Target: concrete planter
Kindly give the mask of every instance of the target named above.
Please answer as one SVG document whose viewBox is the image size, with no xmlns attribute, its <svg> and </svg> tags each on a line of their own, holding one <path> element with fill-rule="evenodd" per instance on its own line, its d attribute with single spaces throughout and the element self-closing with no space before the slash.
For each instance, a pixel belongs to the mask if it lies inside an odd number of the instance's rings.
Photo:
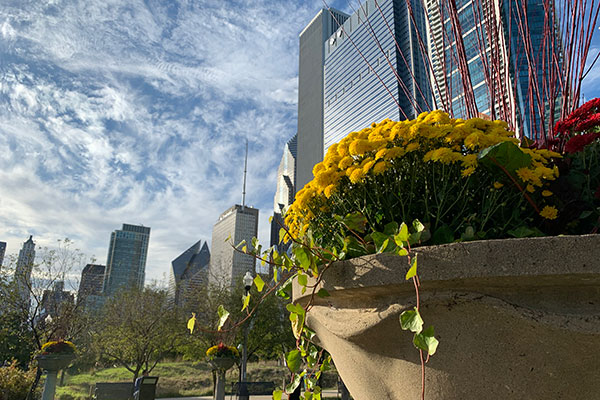
<svg viewBox="0 0 600 400">
<path fill-rule="evenodd" d="M 235 361 L 233 358 L 227 357 L 218 357 L 209 361 L 210 364 L 214 371 L 215 370 L 223 370 L 225 371 L 229 369 L 234 365 Z"/>
<path fill-rule="evenodd" d="M 67 368 L 71 362 L 75 359 L 75 354 L 49 354 L 47 355 L 40 355 L 36 356 L 36 359 L 40 368 L 46 371 L 58 371 Z"/>
<path fill-rule="evenodd" d="M 433 324 L 441 345 L 426 367 L 426 399 L 584 399 L 597 397 L 600 378 L 600 235 L 579 236 L 483 241 L 418 248 L 421 301 L 421 312 L 427 326 Z M 315 305 L 307 315 L 307 323 L 316 333 L 321 345 L 331 353 L 337 368 L 355 400 L 392 399 L 419 399 L 421 390 L 419 353 L 412 345 L 412 334 L 401 330 L 398 320 L 399 313 L 416 305 L 413 284 L 404 280 L 407 269 L 406 258 L 389 255 L 373 255 L 338 263 L 325 272 L 322 285 L 332 296 L 325 298 L 315 297 Z M 309 298 L 295 289 L 295 301 L 303 303 Z"/>
<path fill-rule="evenodd" d="M 225 383 L 226 379 L 225 375 L 226 371 L 232 367 L 235 363 L 235 359 L 228 357 L 217 357 L 209 361 L 209 363 L 216 374 L 215 390 L 213 400 L 225 400 Z"/>
</svg>

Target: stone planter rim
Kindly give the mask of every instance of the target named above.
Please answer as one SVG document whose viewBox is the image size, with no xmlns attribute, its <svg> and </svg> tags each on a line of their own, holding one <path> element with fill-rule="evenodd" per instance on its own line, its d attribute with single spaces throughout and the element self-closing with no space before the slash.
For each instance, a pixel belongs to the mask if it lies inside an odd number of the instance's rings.
<svg viewBox="0 0 600 400">
<path fill-rule="evenodd" d="M 69 365 L 77 356 L 73 353 L 52 353 L 50 354 L 40 354 L 35 357 L 38 362 L 38 364 L 42 369 L 51 371 L 56 370 L 60 370 L 68 367 Z"/>
</svg>

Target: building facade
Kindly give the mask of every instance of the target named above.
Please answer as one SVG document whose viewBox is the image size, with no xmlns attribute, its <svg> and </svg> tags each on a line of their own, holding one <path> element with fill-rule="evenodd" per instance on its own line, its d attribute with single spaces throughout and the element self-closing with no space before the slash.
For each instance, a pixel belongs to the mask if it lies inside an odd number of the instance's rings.
<svg viewBox="0 0 600 400">
<path fill-rule="evenodd" d="M 41 303 L 40 320 L 44 320 L 47 316 L 56 317 L 63 314 L 65 309 L 74 305 L 74 295 L 68 291 L 64 290 L 64 281 L 55 281 L 51 290 L 44 290 Z"/>
<path fill-rule="evenodd" d="M 111 233 L 106 269 L 103 284 L 103 294 L 107 296 L 112 296 L 119 290 L 123 288 L 143 288 L 145 277 L 145 270 L 150 233 L 150 227 L 139 226 L 127 224 L 123 224 L 122 229 Z"/>
<path fill-rule="evenodd" d="M 170 305 L 174 307 L 186 309 L 194 306 L 201 290 L 208 286 L 208 274 L 210 259 L 210 252 L 207 242 L 198 241 L 183 253 L 171 262 L 171 266 L 168 293 L 168 300 Z"/>
<path fill-rule="evenodd" d="M 99 301 L 98 297 L 102 296 L 102 290 L 106 266 L 97 264 L 87 264 L 83 269 L 77 295 L 77 303 L 82 305 L 86 308 L 96 308 L 95 306 Z"/>
<path fill-rule="evenodd" d="M 291 205 L 294 200 L 296 189 L 296 169 L 297 147 L 297 134 L 288 141 L 284 147 L 282 158 L 277 173 L 277 185 L 274 200 L 274 213 L 271 222 L 270 246 L 279 246 L 278 251 L 284 251 L 288 248 L 283 249 L 281 243 L 279 243 L 279 231 L 283 225 L 283 215 L 287 208 Z"/>
<path fill-rule="evenodd" d="M 245 240 L 247 248 L 251 248 L 252 239 L 258 235 L 258 222 L 259 210 L 248 206 L 235 205 L 223 212 L 213 227 L 211 251 L 211 258 L 209 272 L 209 284 L 217 286 L 234 287 L 248 270 L 254 275 L 256 271 L 255 266 L 255 260 L 252 256 L 243 254 L 233 248 L 231 244 L 236 245 Z"/>
<path fill-rule="evenodd" d="M 323 68 L 325 57 L 323 44 L 349 16 L 337 10 L 322 9 L 299 35 L 299 63 L 298 96 L 297 166 L 297 190 L 305 186 L 313 177 L 312 170 L 314 165 L 323 160 L 323 85 L 324 81 Z"/>
<path fill-rule="evenodd" d="M 522 20 L 528 26 L 527 42 L 523 41 L 524 32 L 519 28 L 522 3 L 496 0 L 456 0 L 455 5 L 456 9 L 452 10 L 443 2 L 436 0 L 427 0 L 430 48 L 430 55 L 433 67 L 434 92 L 438 104 L 448 104 L 455 118 L 466 118 L 468 108 L 464 85 L 472 89 L 477 110 L 483 117 L 511 121 L 516 128 L 518 135 L 533 137 L 540 121 L 539 116 L 530 110 L 538 108 L 539 101 L 544 102 L 548 99 L 537 98 L 533 90 L 534 85 L 540 88 L 549 87 L 549 72 L 543 69 L 558 67 L 550 52 L 544 55 L 545 27 L 545 2 L 541 0 L 527 0 L 525 6 L 527 11 Z M 464 59 L 468 67 L 468 75 L 464 75 L 459 67 L 462 58 L 459 54 L 464 54 Z M 462 36 L 462 41 L 454 40 L 458 30 Z M 458 17 L 453 24 L 453 15 Z"/>
<path fill-rule="evenodd" d="M 425 13 L 421 0 L 410 0 L 410 5 L 404 0 L 367 0 L 324 42 L 324 150 L 353 131 L 362 129 L 388 118 L 394 120 L 412 119 L 422 112 L 430 109 L 432 97 L 429 85 L 429 75 L 426 67 L 427 49 L 423 46 L 427 36 Z"/>
<path fill-rule="evenodd" d="M 19 300 L 22 305 L 28 309 L 30 304 L 31 276 L 35 260 L 35 243 L 30 235 L 29 239 L 24 243 L 19 253 L 15 270 L 14 281 Z"/>
<path fill-rule="evenodd" d="M 0 241 L 0 268 L 3 264 L 6 250 L 7 243 L 5 242 Z"/>
</svg>

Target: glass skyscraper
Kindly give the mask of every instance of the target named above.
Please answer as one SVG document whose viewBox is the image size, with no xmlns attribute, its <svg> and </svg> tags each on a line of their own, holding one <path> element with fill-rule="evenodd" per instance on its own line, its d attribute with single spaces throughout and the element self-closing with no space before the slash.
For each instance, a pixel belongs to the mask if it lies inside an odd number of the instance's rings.
<svg viewBox="0 0 600 400">
<path fill-rule="evenodd" d="M 111 235 L 103 286 L 103 291 L 104 295 L 111 296 L 115 294 L 119 289 L 136 287 L 142 289 L 144 284 L 145 276 L 145 270 L 150 232 L 150 227 L 123 224 L 122 229 L 113 231 Z"/>
<path fill-rule="evenodd" d="M 530 107 L 538 108 L 539 101 L 532 91 L 533 86 L 544 87 L 548 78 L 542 67 L 553 68 L 554 60 L 542 61 L 542 57 L 551 57 L 551 54 L 543 54 L 545 8 L 543 0 L 526 0 L 526 13 L 522 10 L 523 4 L 516 2 L 493 0 L 455 0 L 456 8 L 469 74 L 469 86 L 473 88 L 477 111 L 485 116 L 503 117 L 499 110 L 504 104 L 508 111 L 504 116 L 505 120 L 511 119 L 519 134 L 532 137 L 540 118 L 530 111 Z M 430 27 L 429 33 L 432 63 L 437 84 L 433 85 L 438 103 L 449 102 L 454 117 L 463 118 L 467 116 L 463 78 L 458 67 L 457 45 L 454 36 L 451 14 L 446 3 L 438 0 L 428 0 L 427 4 Z M 519 12 L 523 14 L 522 24 L 529 28 L 527 45 L 523 40 L 523 27 L 519 28 Z M 541 102 L 548 100 L 541 98 Z M 489 94 L 496 93 L 495 97 Z"/>
<path fill-rule="evenodd" d="M 366 0 L 324 43 L 325 60 L 324 67 L 324 149 L 337 142 L 352 131 L 361 129 L 387 118 L 395 120 L 410 119 L 431 108 L 431 93 L 424 55 L 427 51 L 425 16 L 421 0 L 411 0 L 414 22 L 406 0 Z"/>
</svg>

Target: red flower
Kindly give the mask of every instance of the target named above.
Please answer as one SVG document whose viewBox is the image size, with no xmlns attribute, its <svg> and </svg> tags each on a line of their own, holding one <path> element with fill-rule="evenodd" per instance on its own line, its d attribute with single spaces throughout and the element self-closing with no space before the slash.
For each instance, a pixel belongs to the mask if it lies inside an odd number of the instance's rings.
<svg viewBox="0 0 600 400">
<path fill-rule="evenodd" d="M 576 135 L 571 138 L 566 144 L 564 149 L 566 153 L 573 153 L 577 152 L 582 151 L 585 146 L 591 143 L 596 139 L 600 138 L 600 134 L 596 133 L 587 133 L 589 134 Z"/>
<path fill-rule="evenodd" d="M 600 113 L 597 113 L 590 116 L 585 120 L 581 122 L 575 127 L 575 131 L 582 132 L 587 131 L 593 128 L 600 126 Z"/>
</svg>

